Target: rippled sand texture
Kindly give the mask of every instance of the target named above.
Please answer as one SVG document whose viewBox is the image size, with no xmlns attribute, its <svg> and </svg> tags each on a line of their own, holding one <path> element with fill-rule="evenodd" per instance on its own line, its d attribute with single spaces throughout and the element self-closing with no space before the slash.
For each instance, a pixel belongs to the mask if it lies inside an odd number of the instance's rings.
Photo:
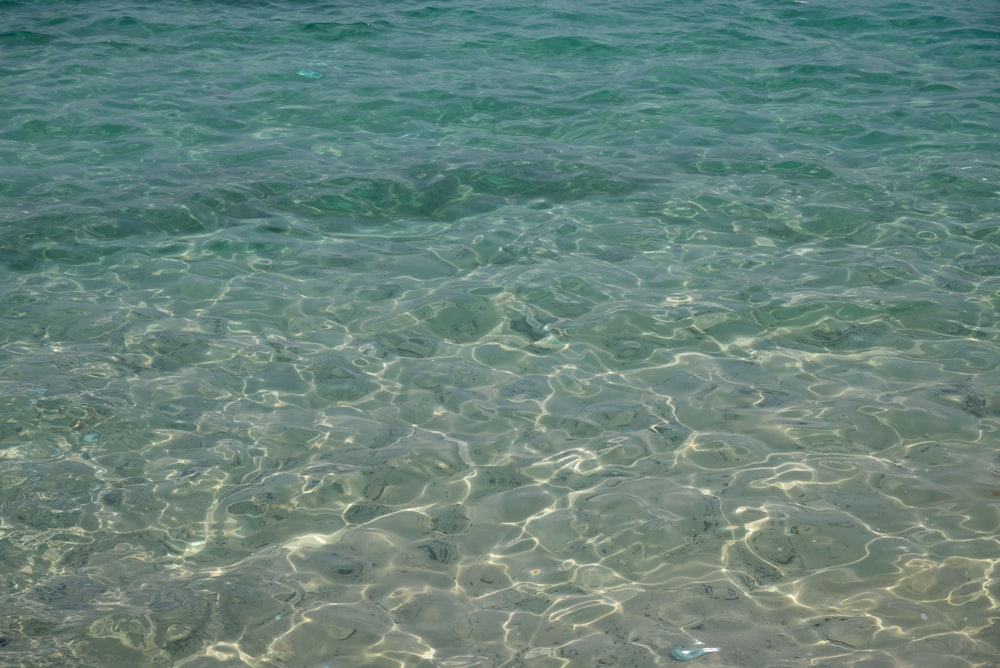
<svg viewBox="0 0 1000 668">
<path fill-rule="evenodd" d="M 694 666 L 996 668 L 1000 663 L 1000 327 L 996 10 L 983 5 L 770 3 L 485 4 L 470 2 L 363 7 L 126 2 L 110 11 L 72 3 L 0 2 L 16 25 L 0 35 L 13 55 L 0 68 L 10 102 L 0 115 L 0 666 L 592 668 L 671 666 L 670 649 L 698 641 L 723 648 Z"/>
</svg>

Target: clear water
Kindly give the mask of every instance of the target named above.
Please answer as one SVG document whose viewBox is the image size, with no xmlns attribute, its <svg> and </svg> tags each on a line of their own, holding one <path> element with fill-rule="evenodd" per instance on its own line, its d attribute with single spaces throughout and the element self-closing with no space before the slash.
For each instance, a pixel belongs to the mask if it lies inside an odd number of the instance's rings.
<svg viewBox="0 0 1000 668">
<path fill-rule="evenodd" d="M 7 666 L 446 666 L 667 666 L 674 647 L 699 640 L 722 649 L 697 661 L 700 666 L 996 666 L 1000 661 L 1000 196 L 1000 7 L 991 0 L 520 1 L 280 2 L 23 2 L 0 2 L 0 574 L 0 664 Z"/>
</svg>

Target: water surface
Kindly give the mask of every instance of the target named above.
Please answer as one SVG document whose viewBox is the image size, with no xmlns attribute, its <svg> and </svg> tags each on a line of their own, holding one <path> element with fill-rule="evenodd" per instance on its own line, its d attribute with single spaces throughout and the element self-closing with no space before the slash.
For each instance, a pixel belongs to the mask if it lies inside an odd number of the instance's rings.
<svg viewBox="0 0 1000 668">
<path fill-rule="evenodd" d="M 998 195 L 1000 13 L 993 2 L 562 2 L 197 3 L 193 2 L 46 3 L 1 2 L 0 70 L 6 102 L 0 110 L 0 491 L 0 664 L 15 666 L 531 666 L 669 666 L 672 647 L 695 641 L 722 647 L 704 666 L 995 666 L 999 661 L 1000 363 L 1000 207 Z"/>
</svg>

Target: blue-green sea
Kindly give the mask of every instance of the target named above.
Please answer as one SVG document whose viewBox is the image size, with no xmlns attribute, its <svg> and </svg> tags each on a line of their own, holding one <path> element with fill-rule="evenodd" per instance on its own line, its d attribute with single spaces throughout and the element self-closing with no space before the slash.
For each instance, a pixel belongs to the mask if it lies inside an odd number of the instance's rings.
<svg viewBox="0 0 1000 668">
<path fill-rule="evenodd" d="M 640 668 L 678 664 L 746 668 L 995 668 L 1000 662 L 1000 5 L 994 0 L 345 0 L 341 1 L 0 0 L 0 666 L 15 668 Z"/>
</svg>

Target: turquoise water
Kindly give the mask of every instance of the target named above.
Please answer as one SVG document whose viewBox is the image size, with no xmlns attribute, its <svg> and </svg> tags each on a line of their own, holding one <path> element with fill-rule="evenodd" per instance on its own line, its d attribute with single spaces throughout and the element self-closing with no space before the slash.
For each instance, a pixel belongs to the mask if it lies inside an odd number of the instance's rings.
<svg viewBox="0 0 1000 668">
<path fill-rule="evenodd" d="M 722 648 L 695 666 L 995 666 L 1000 664 L 1000 173 L 1000 7 L 993 1 L 504 2 L 30 2 L 0 2 L 0 463 L 0 664 L 7 666 L 668 667 L 672 648 L 697 641 Z"/>
</svg>

